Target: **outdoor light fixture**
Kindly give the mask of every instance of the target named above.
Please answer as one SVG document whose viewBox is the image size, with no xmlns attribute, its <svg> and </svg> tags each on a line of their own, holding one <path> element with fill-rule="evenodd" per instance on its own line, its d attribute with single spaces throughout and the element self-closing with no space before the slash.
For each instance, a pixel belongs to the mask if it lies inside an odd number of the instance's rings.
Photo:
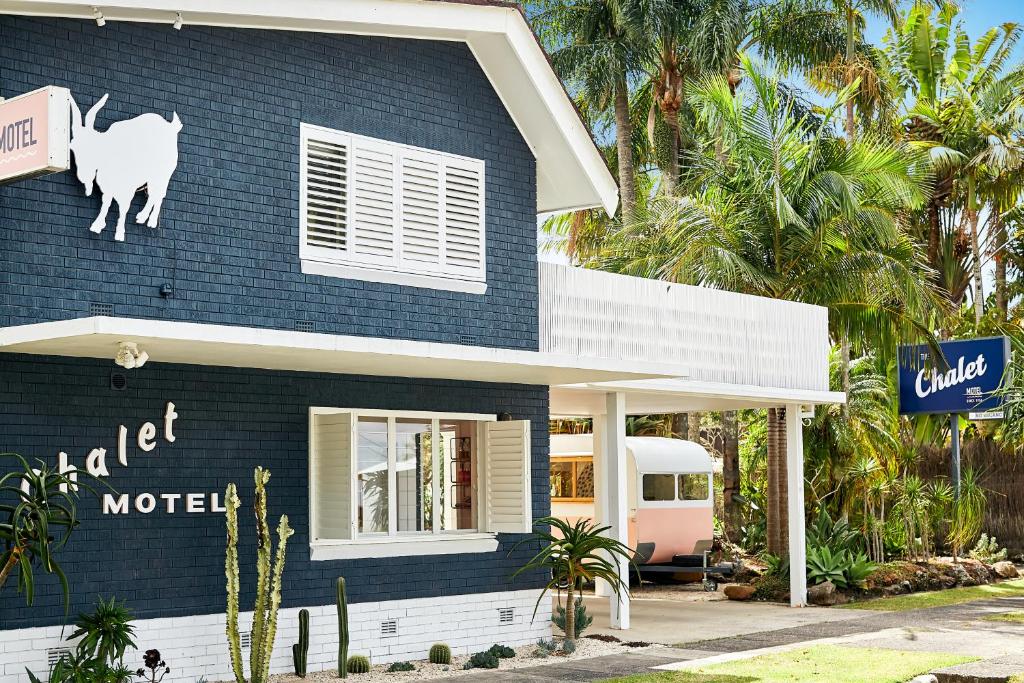
<svg viewBox="0 0 1024 683">
<path fill-rule="evenodd" d="M 172 26 L 176 30 L 181 30 L 183 26 L 183 20 L 182 16 L 180 12 L 178 12 Z"/>
<path fill-rule="evenodd" d="M 149 360 L 149 353 L 139 350 L 137 344 L 133 342 L 120 342 L 117 353 L 114 358 L 114 363 L 126 369 L 140 368 Z"/>
<path fill-rule="evenodd" d="M 106 21 L 101 11 L 96 7 L 92 8 L 94 18 L 96 22 L 97 26 L 101 27 L 105 26 Z"/>
</svg>

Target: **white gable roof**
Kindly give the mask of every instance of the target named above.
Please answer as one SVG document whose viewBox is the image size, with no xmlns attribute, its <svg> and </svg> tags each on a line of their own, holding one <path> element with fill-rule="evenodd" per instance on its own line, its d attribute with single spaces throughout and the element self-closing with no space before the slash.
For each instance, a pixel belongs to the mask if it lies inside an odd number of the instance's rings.
<svg viewBox="0 0 1024 683">
<path fill-rule="evenodd" d="M 166 23 L 169 29 L 179 12 L 185 24 L 272 29 L 460 41 L 468 45 L 533 152 L 537 160 L 538 213 L 601 206 L 613 213 L 618 203 L 617 184 L 518 7 L 505 4 L 480 2 L 446 2 L 427 0 L 0 0 L 0 13 L 92 19 L 97 8 L 106 20 Z"/>
</svg>

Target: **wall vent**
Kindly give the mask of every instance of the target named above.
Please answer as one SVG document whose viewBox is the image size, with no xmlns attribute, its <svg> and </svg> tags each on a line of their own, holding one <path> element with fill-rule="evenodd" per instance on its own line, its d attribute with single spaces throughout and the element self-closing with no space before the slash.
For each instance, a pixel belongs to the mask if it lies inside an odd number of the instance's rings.
<svg viewBox="0 0 1024 683">
<path fill-rule="evenodd" d="M 126 374 L 121 372 L 114 372 L 110 374 L 110 388 L 117 391 L 124 391 L 128 386 L 128 379 Z"/>
<path fill-rule="evenodd" d="M 510 624 L 514 623 L 515 613 L 514 608 L 500 608 L 498 611 L 499 620 L 499 624 Z"/>
<path fill-rule="evenodd" d="M 392 619 L 381 622 L 381 635 L 383 638 L 394 637 L 398 636 L 398 619 Z"/>
<path fill-rule="evenodd" d="M 305 332 L 316 332 L 316 323 L 312 321 L 298 320 L 294 322 L 296 331 Z"/>
<path fill-rule="evenodd" d="M 240 644 L 241 648 L 245 649 L 249 649 L 251 646 L 251 631 L 243 631 L 239 633 Z"/>
<path fill-rule="evenodd" d="M 46 649 L 48 667 L 52 670 L 55 665 L 64 657 L 70 657 L 72 651 L 68 648 L 62 647 L 56 647 Z"/>
<path fill-rule="evenodd" d="M 465 334 L 460 334 L 458 338 L 459 338 L 459 343 L 463 345 L 477 345 L 477 339 L 475 335 Z"/>
<path fill-rule="evenodd" d="M 92 302 L 94 303 L 90 303 L 89 310 L 90 314 L 94 316 L 112 316 L 114 313 L 114 308 L 112 304 Z"/>
</svg>

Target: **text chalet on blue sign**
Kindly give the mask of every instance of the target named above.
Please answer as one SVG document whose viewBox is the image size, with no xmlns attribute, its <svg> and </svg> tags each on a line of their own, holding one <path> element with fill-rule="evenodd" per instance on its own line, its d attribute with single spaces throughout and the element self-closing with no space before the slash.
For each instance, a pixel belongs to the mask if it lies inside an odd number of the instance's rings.
<svg viewBox="0 0 1024 683">
<path fill-rule="evenodd" d="M 936 362 L 930 346 L 901 347 L 899 355 L 899 397 L 901 414 L 925 414 L 981 412 L 998 409 L 1002 403 L 1001 397 L 994 394 L 1000 387 L 1010 355 L 1010 346 L 1008 337 L 992 337 L 968 340 L 943 342 L 939 344 L 948 365 L 947 371 L 940 371 L 941 363 Z"/>
</svg>

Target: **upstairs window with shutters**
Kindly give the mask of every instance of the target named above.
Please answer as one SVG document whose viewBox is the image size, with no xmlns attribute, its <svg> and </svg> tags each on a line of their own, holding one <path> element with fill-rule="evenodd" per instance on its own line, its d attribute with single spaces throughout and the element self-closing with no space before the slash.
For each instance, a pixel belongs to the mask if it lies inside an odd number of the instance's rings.
<svg viewBox="0 0 1024 683">
<path fill-rule="evenodd" d="M 303 272 L 478 293 L 486 290 L 484 190 L 484 161 L 357 136 L 340 131 L 301 124 L 301 255 Z"/>
</svg>

